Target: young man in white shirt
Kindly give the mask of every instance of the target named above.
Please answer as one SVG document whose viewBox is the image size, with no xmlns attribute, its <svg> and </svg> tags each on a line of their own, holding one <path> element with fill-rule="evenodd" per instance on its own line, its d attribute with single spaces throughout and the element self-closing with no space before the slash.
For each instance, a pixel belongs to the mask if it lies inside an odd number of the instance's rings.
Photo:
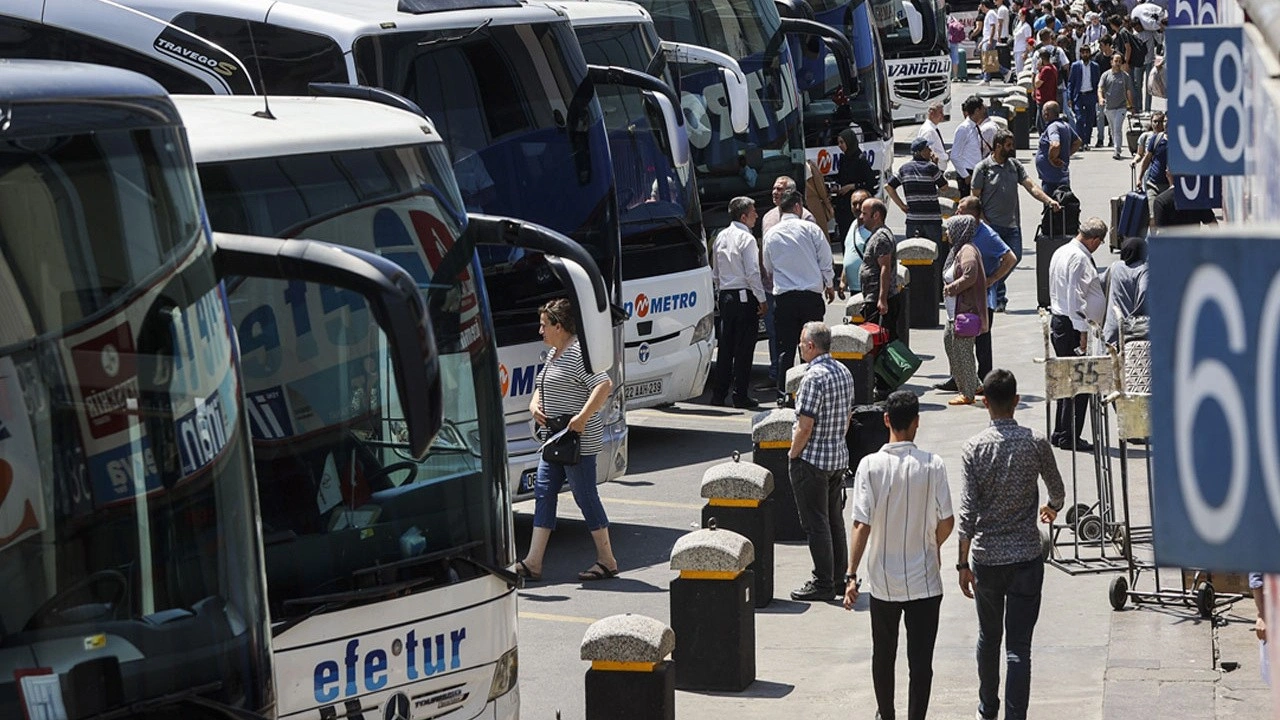
<svg viewBox="0 0 1280 720">
<path fill-rule="evenodd" d="M 939 125 L 945 120 L 944 104 L 939 101 L 931 104 L 928 109 L 926 121 L 921 126 L 917 133 L 917 139 L 923 139 L 927 141 L 934 157 L 933 161 L 944 174 L 948 167 L 949 154 L 945 146 Z"/>
<path fill-rule="evenodd" d="M 732 384 L 734 407 L 754 410 L 760 406 L 749 394 L 748 384 L 757 337 L 758 318 L 765 314 L 766 307 L 759 263 L 759 250 L 751 232 L 758 215 L 752 198 L 736 196 L 728 203 L 732 224 L 720 232 L 715 239 L 712 270 L 721 318 L 721 329 L 716 362 L 712 376 L 712 405 L 725 405 Z"/>
<path fill-rule="evenodd" d="M 856 572 L 865 551 L 868 555 L 867 575 L 872 633 L 872 679 L 880 720 L 894 720 L 894 677 L 900 622 L 906 622 L 909 675 L 908 720 L 925 719 L 931 694 L 933 653 L 936 640 L 942 594 L 939 549 L 954 528 L 950 491 L 941 457 L 918 449 L 914 442 L 919 426 L 919 403 L 911 391 L 894 391 L 886 401 L 885 423 L 890 429 L 890 443 L 860 461 L 855 478 L 852 534 L 844 606 L 851 610 L 860 592 Z"/>
</svg>

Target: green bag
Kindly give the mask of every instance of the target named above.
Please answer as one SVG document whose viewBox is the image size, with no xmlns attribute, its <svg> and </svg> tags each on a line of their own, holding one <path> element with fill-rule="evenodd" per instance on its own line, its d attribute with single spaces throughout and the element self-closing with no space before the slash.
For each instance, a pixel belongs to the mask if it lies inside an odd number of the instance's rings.
<svg viewBox="0 0 1280 720">
<path fill-rule="evenodd" d="M 891 390 L 896 389 L 910 379 L 923 362 L 902 340 L 895 339 L 880 350 L 875 365 L 875 374 L 888 385 Z"/>
</svg>

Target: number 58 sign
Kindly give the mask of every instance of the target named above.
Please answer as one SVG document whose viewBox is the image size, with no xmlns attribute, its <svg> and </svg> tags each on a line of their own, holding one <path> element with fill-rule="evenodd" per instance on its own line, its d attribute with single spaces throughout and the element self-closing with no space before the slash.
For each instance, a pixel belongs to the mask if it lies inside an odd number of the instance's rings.
<svg viewBox="0 0 1280 720">
<path fill-rule="evenodd" d="M 1246 84 L 1243 54 L 1244 36 L 1241 27 L 1170 27 L 1167 32 L 1167 50 L 1166 57 L 1169 105 L 1169 161 L 1171 170 L 1177 175 L 1243 175 L 1246 132 L 1248 125 L 1244 99 Z"/>
<path fill-rule="evenodd" d="M 1280 227 L 1266 231 L 1162 235 L 1151 242 L 1149 282 L 1152 348 L 1153 513 L 1156 560 L 1161 565 L 1227 570 L 1280 572 L 1280 269 Z"/>
</svg>

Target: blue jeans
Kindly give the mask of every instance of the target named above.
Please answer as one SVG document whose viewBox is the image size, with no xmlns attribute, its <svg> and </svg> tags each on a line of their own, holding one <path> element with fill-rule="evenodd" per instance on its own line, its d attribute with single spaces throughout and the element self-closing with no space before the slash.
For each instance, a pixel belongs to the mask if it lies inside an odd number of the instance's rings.
<svg viewBox="0 0 1280 720">
<path fill-rule="evenodd" d="M 594 531 L 608 527 L 608 519 L 600 499 L 596 483 L 596 472 L 597 456 L 584 454 L 577 465 L 563 465 L 542 460 L 539 464 L 534 487 L 535 504 L 534 527 L 555 530 L 558 499 L 564 481 L 568 480 L 574 500 L 583 514 L 589 530 Z"/>
<path fill-rule="evenodd" d="M 1005 227 L 992 225 L 992 229 L 996 232 L 1015 255 L 1020 263 L 1023 253 L 1022 235 L 1020 227 L 1016 226 Z M 997 282 L 995 286 L 997 303 L 1005 303 L 1007 299 L 1007 291 L 1005 281 L 1007 277 Z"/>
<path fill-rule="evenodd" d="M 979 633 L 976 652 L 979 678 L 979 714 L 985 718 L 995 718 L 999 712 L 1000 656 L 1002 634 L 1005 651 L 1006 667 L 1004 719 L 1009 720 L 1025 720 L 1029 701 L 1031 674 L 1031 649 L 1033 633 L 1040 609 L 1045 562 L 1038 558 L 1030 561 L 1006 565 L 981 565 L 975 561 L 972 565 L 975 581 L 974 589 L 979 625 Z"/>
</svg>

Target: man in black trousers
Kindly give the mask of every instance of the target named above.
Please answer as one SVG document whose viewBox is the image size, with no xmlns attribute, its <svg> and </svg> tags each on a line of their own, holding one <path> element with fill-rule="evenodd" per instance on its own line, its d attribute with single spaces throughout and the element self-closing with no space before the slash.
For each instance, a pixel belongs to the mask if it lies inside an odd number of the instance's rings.
<svg viewBox="0 0 1280 720">
<path fill-rule="evenodd" d="M 1077 236 L 1054 252 L 1050 265 L 1050 309 L 1051 313 L 1050 340 L 1057 357 L 1069 358 L 1087 353 L 1090 320 L 1101 326 L 1105 318 L 1106 302 L 1093 254 L 1102 244 L 1107 234 L 1107 224 L 1095 216 L 1081 222 Z M 1054 429 L 1050 440 L 1055 447 L 1092 453 L 1093 446 L 1081 437 L 1088 407 L 1089 394 L 1079 394 L 1071 399 L 1058 400 Z"/>
<path fill-rule="evenodd" d="M 734 408 L 757 409 L 759 404 L 748 395 L 749 379 L 758 332 L 758 318 L 764 315 L 766 307 L 759 265 L 759 251 L 751 231 L 758 214 L 750 197 L 734 197 L 728 205 L 732 224 L 720 232 L 715 239 L 712 269 L 713 282 L 718 290 L 718 303 L 721 327 L 716 362 L 714 369 L 711 401 L 713 405 L 725 405 L 732 380 Z"/>
</svg>

